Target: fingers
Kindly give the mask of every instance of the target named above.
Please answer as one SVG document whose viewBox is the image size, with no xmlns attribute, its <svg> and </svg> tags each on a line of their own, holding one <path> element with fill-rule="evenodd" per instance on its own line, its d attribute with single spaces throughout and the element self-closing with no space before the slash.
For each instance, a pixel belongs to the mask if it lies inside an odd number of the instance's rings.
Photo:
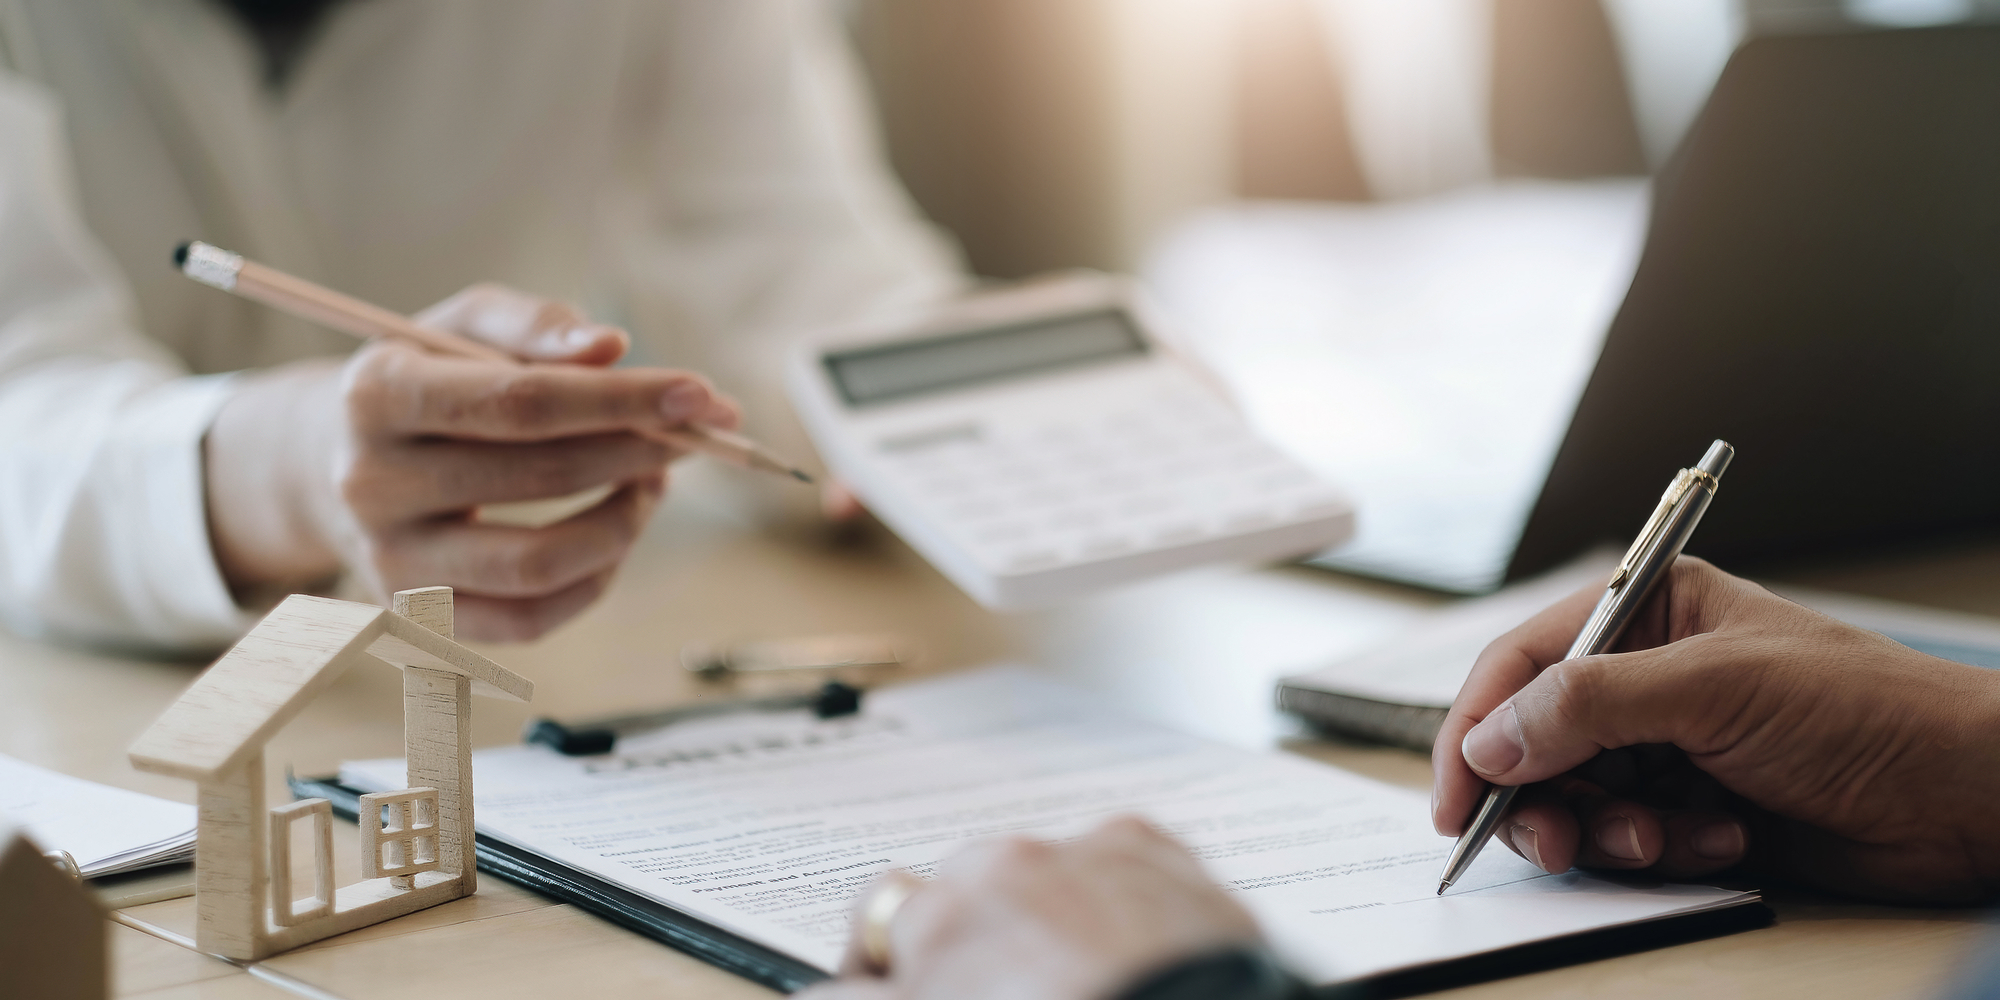
<svg viewBox="0 0 2000 1000">
<path fill-rule="evenodd" d="M 1737 818 L 1715 810 L 1664 810 L 1606 794 L 1587 782 L 1569 781 L 1561 791 L 1541 785 L 1524 792 L 1515 811 L 1496 833 L 1496 838 L 1527 860 L 1546 871 L 1559 874 L 1574 867 L 1636 871 L 1667 878 L 1692 878 L 1711 874 L 1740 864 L 1749 852 L 1747 825 Z"/>
<path fill-rule="evenodd" d="M 607 586 L 664 493 L 664 478 L 627 484 L 598 505 L 567 520 L 539 528 L 484 524 L 462 519 L 417 524 L 376 536 L 376 561 L 386 590 L 433 585 L 452 585 L 457 595 L 458 629 L 465 637 L 498 641 L 525 641 L 539 636 L 590 604 Z"/>
<path fill-rule="evenodd" d="M 877 903 L 908 875 L 891 874 L 862 896 L 842 970 L 849 983 L 884 985 L 897 997 L 951 998 L 990 995 L 995 983 L 1006 983 L 1019 996 L 1109 996 L 1140 974 L 1181 956 L 1259 939 L 1257 926 L 1244 909 L 1208 879 L 1187 849 L 1141 820 L 1130 817 L 1111 820 L 1074 841 L 1055 845 L 1018 837 L 998 838 L 969 846 L 941 861 L 937 877 L 901 899 L 887 925 L 887 969 L 871 960 L 865 942 L 871 912 L 879 922 L 889 909 Z"/>
<path fill-rule="evenodd" d="M 857 495 L 843 483 L 835 480 L 828 480 L 821 486 L 821 512 L 827 521 L 837 524 L 852 522 L 865 514 L 865 508 Z"/>
<path fill-rule="evenodd" d="M 388 581 L 428 580 L 423 585 L 446 585 L 464 593 L 503 598 L 539 598 L 617 565 L 635 541 L 663 488 L 657 482 L 628 484 L 597 505 L 566 520 L 537 529 L 463 519 L 417 523 L 381 538 L 376 563 Z"/>
<path fill-rule="evenodd" d="M 1495 833 L 1495 838 L 1527 861 L 1546 871 L 1560 874 L 1575 866 L 1580 844 L 1580 823 L 1566 801 L 1552 789 L 1538 787 L 1525 790 L 1518 796 L 1516 808 Z"/>
<path fill-rule="evenodd" d="M 479 641 L 518 643 L 535 640 L 576 615 L 602 595 L 613 578 L 615 570 L 607 570 L 554 593 L 534 598 L 496 598 L 477 595 L 458 595 L 455 602 L 456 633 L 461 638 Z"/>
<path fill-rule="evenodd" d="M 1745 689 L 1740 679 L 1719 678 L 1727 683 L 1705 691 L 1696 686 L 1703 652 L 1712 655 L 1727 644 L 1683 646 L 1736 617 L 1753 600 L 1778 601 L 1760 588 L 1723 573 L 1700 559 L 1685 556 L 1676 563 L 1661 590 L 1648 601 L 1619 647 L 1639 652 L 1586 658 L 1550 667 L 1566 653 L 1603 591 L 1599 586 L 1585 587 L 1494 642 L 1482 653 L 1441 728 L 1434 753 L 1433 822 L 1440 835 L 1461 834 L 1487 783 L 1524 784 L 1567 771 L 1603 748 L 1642 742 L 1679 742 L 1713 730 L 1711 722 L 1690 714 L 1703 705 L 1712 707 Z M 1567 727 L 1574 713 L 1586 713 L 1599 728 L 1590 733 Z M 1647 677 L 1625 675 L 1643 664 L 1663 672 Z M 1669 701 L 1646 706 L 1643 699 L 1665 697 Z M 1662 707 L 1678 713 L 1669 720 Z"/>
<path fill-rule="evenodd" d="M 1582 657 L 1547 668 L 1465 734 L 1458 755 L 1482 780 L 1501 785 L 1523 785 L 1552 778 L 1585 763 L 1602 750 L 1645 743 L 1672 744 L 1696 755 L 1715 745 L 1718 731 L 1753 686 L 1751 679 L 1735 675 L 1726 639 L 1700 634 L 1660 648 L 1627 653 Z"/>
<path fill-rule="evenodd" d="M 662 368 L 602 369 L 571 365 L 512 366 L 429 354 L 401 344 L 380 342 L 365 347 L 348 369 L 345 389 L 348 411 L 357 436 L 367 440 L 428 435 L 491 441 L 538 441 L 622 431 L 658 436 L 691 421 L 735 422 L 735 404 L 719 397 L 702 377 Z"/>
<path fill-rule="evenodd" d="M 1656 870 L 1667 877 L 1680 878 L 1699 877 L 1739 865 L 1748 856 L 1750 845 L 1748 826 L 1740 819 L 1717 811 L 1675 813 L 1666 819 L 1664 836 L 1665 850 Z"/>
<path fill-rule="evenodd" d="M 392 442 L 358 457 L 346 471 L 339 486 L 349 506 L 365 525 L 383 526 L 468 510 L 477 505 L 564 497 L 599 485 L 655 477 L 680 453 L 666 445 L 627 433 L 594 435 L 546 442 L 501 443 L 431 438 Z"/>
<path fill-rule="evenodd" d="M 499 347 L 526 361 L 559 362 L 602 367 L 615 363 L 629 349 L 629 337 L 622 329 L 591 322 L 576 308 L 492 283 L 469 287 L 413 317 L 417 324 L 466 336 Z"/>
<path fill-rule="evenodd" d="M 851 933 L 839 967 L 842 976 L 876 977 L 886 972 L 871 951 L 880 944 L 871 944 L 868 938 L 871 923 L 882 923 L 885 918 L 881 915 L 871 916 L 871 911 L 878 907 L 886 894 L 892 894 L 900 900 L 894 904 L 895 912 L 886 915 L 886 926 L 878 926 L 872 933 L 894 935 L 896 919 L 900 917 L 902 905 L 922 887 L 923 881 L 907 871 L 899 869 L 885 872 L 855 899 L 850 921 Z"/>
<path fill-rule="evenodd" d="M 1595 585 L 1577 591 L 1490 644 L 1477 659 L 1438 736 L 1432 757 L 1434 770 L 1433 823 L 1440 835 L 1455 836 L 1462 832 L 1484 790 L 1486 780 L 1470 769 L 1458 751 L 1465 735 L 1497 706 L 1530 682 L 1542 669 L 1558 660 L 1571 645 L 1603 590 Z"/>
</svg>

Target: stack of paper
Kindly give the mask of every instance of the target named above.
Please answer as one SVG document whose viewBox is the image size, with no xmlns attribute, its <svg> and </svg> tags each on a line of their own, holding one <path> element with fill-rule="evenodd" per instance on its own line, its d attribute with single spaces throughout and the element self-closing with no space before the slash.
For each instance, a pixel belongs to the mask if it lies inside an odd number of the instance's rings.
<svg viewBox="0 0 2000 1000">
<path fill-rule="evenodd" d="M 191 862 L 195 854 L 196 816 L 195 807 L 66 776 L 0 754 L 0 813 L 25 826 L 31 839 L 45 851 L 65 851 L 75 859 L 84 878 L 96 878 L 120 874 L 154 866 Z"/>
</svg>

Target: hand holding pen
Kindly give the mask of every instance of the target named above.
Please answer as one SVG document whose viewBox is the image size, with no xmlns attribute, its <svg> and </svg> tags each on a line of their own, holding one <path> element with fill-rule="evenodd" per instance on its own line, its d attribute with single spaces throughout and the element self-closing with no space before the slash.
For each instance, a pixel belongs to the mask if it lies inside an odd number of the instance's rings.
<svg viewBox="0 0 2000 1000">
<path fill-rule="evenodd" d="M 1563 660 L 1570 661 L 1610 651 L 1674 564 L 1714 498 L 1721 477 L 1734 457 L 1734 447 L 1717 439 L 1695 467 L 1683 469 L 1672 479 L 1652 514 L 1596 596 L 1594 608 L 1569 645 Z M 1507 822 L 1520 786 L 1500 782 L 1486 789 L 1447 860 L 1437 891 L 1441 895 L 1464 875 L 1489 838 Z M 1512 703 L 1498 706 L 1480 730 L 1496 739 L 1516 718 Z M 1473 746 L 1468 741 L 1465 753 L 1472 760 Z"/>
<path fill-rule="evenodd" d="M 1441 833 L 1457 834 L 1490 782 L 1524 787 L 1494 839 L 1548 872 L 1578 867 L 1629 871 L 1657 878 L 1736 878 L 1767 888 L 1774 879 L 1842 894 L 1903 903 L 1992 903 L 2000 893 L 2000 671 L 1941 660 L 1812 611 L 1695 558 L 1677 561 L 1619 645 L 1620 652 L 1567 660 L 1562 656 L 1596 601 L 1598 588 L 1572 595 L 1493 643 L 1480 657 L 1447 720 L 1432 759 L 1438 782 L 1432 817 Z"/>
<path fill-rule="evenodd" d="M 2000 671 L 1948 662 L 1814 612 L 1692 557 L 1670 561 L 1607 652 L 1574 655 L 1612 587 L 1582 589 L 1490 644 L 1477 660 L 1436 741 L 1433 820 L 1439 834 L 1459 836 L 1494 788 L 1519 789 L 1490 830 L 1492 838 L 1552 874 L 1578 867 L 1643 872 L 1647 877 L 1781 879 L 1846 894 L 1899 902 L 1989 902 L 2000 898 Z"/>
<path fill-rule="evenodd" d="M 696 446 L 685 433 L 696 426 L 726 433 L 738 422 L 737 407 L 696 375 L 662 368 L 611 368 L 628 343 L 622 331 L 590 322 L 567 307 L 497 286 L 475 286 L 410 319 L 379 310 L 396 321 L 469 346 L 446 354 L 393 333 L 376 338 L 346 361 L 306 361 L 241 376 L 212 423 L 205 441 L 205 488 L 213 548 L 229 584 L 250 601 L 256 592 L 304 589 L 345 569 L 377 592 L 437 583 L 456 587 L 460 636 L 501 640 L 533 638 L 583 609 L 604 589 L 665 493 L 667 465 Z M 488 505 L 551 498 L 602 485 L 610 488 L 602 501 L 555 523 L 536 526 L 493 522 L 478 515 Z"/>
</svg>

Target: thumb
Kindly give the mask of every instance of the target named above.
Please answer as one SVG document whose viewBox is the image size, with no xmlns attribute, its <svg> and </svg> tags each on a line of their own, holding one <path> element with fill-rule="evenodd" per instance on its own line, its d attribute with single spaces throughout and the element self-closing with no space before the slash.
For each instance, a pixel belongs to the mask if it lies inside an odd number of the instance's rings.
<svg viewBox="0 0 2000 1000">
<path fill-rule="evenodd" d="M 1668 743 L 1698 751 L 1720 715 L 1718 706 L 1732 695 L 1746 678 L 1719 674 L 1708 635 L 1698 635 L 1661 647 L 1635 652 L 1581 657 L 1551 666 L 1489 714 L 1462 739 L 1461 752 L 1468 766 L 1493 784 L 1515 786 L 1550 779 L 1582 764 L 1604 750 L 1639 744 Z"/>
</svg>

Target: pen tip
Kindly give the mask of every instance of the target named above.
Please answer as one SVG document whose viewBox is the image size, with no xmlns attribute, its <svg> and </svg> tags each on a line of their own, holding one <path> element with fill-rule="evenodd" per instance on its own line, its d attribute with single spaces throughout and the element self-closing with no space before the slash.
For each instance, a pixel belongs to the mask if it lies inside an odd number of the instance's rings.
<svg viewBox="0 0 2000 1000">
<path fill-rule="evenodd" d="M 789 474 L 794 478 L 804 483 L 810 484 L 814 482 L 814 478 L 802 470 L 796 469 L 789 469 Z"/>
<path fill-rule="evenodd" d="M 192 246 L 192 241 L 184 241 L 177 245 L 174 251 L 174 261 L 177 269 L 184 269 Z"/>
<path fill-rule="evenodd" d="M 1447 880 L 1440 882 L 1437 891 L 1437 895 L 1441 896 L 1451 884 L 1451 882 Z"/>
</svg>

